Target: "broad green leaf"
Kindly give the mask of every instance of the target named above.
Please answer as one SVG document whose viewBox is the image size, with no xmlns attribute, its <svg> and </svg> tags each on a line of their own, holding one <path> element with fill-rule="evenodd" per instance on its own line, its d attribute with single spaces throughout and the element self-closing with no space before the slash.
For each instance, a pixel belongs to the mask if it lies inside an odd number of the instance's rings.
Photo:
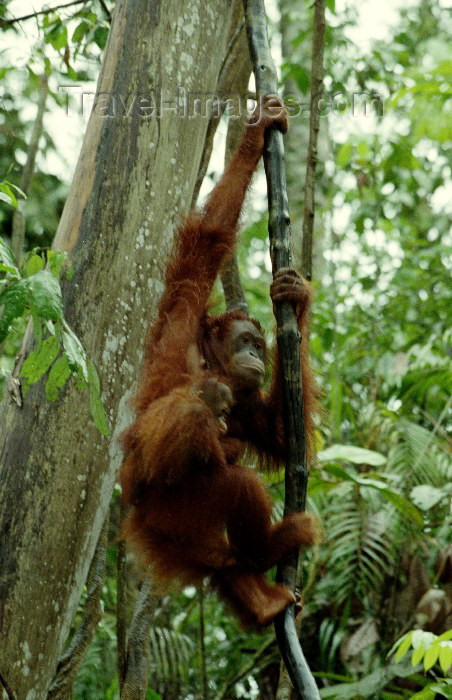
<svg viewBox="0 0 452 700">
<path fill-rule="evenodd" d="M 447 700 L 452 700 L 452 679 L 442 679 L 441 682 L 431 684 L 429 687 L 432 691 L 441 696 L 447 698 Z"/>
<path fill-rule="evenodd" d="M 23 190 L 15 184 L 8 181 L 4 181 L 5 184 L 16 191 L 25 199 L 27 199 L 27 196 Z"/>
<path fill-rule="evenodd" d="M 288 68 L 287 72 L 287 76 L 289 76 L 296 82 L 297 86 L 302 94 L 306 94 L 308 92 L 310 84 L 310 75 L 308 70 L 304 67 L 297 63 L 292 62 L 288 62 L 287 66 Z"/>
<path fill-rule="evenodd" d="M 88 360 L 87 362 L 88 372 L 88 381 L 90 388 L 96 395 L 100 396 L 100 390 L 101 388 L 100 381 L 96 367 L 92 361 Z"/>
<path fill-rule="evenodd" d="M 447 673 L 452 664 L 452 645 L 447 642 L 439 642 L 439 661 L 441 669 L 443 673 Z"/>
<path fill-rule="evenodd" d="M 94 32 L 93 38 L 95 42 L 99 47 L 102 51 L 105 47 L 107 42 L 109 30 L 107 27 L 101 26 L 97 26 Z"/>
<path fill-rule="evenodd" d="M 66 26 L 59 22 L 50 31 L 46 33 L 45 38 L 46 43 L 50 43 L 56 51 L 66 47 L 68 43 L 68 34 Z"/>
<path fill-rule="evenodd" d="M 44 374 L 48 371 L 51 366 L 56 359 L 60 351 L 60 346 L 55 337 L 51 336 L 43 341 L 40 345 L 31 352 L 25 361 L 21 369 L 20 377 L 26 379 L 28 384 L 33 384 L 40 380 Z"/>
<path fill-rule="evenodd" d="M 410 695 L 410 700 L 434 700 L 435 696 L 435 692 L 433 691 L 431 686 L 428 686 L 421 691 L 411 696 Z"/>
<path fill-rule="evenodd" d="M 411 491 L 410 496 L 415 504 L 422 510 L 426 511 L 438 504 L 446 495 L 444 491 L 428 484 L 422 484 L 414 487 Z"/>
<path fill-rule="evenodd" d="M 399 662 L 407 652 L 411 645 L 412 632 L 408 632 L 400 641 L 400 645 L 397 650 L 396 657 L 396 661 Z"/>
<path fill-rule="evenodd" d="M 31 308 L 35 310 L 43 319 L 58 320 L 62 318 L 63 310 L 63 306 L 60 286 L 58 282 L 48 270 L 42 270 L 25 279 L 28 291 L 28 300 Z"/>
<path fill-rule="evenodd" d="M 110 436 L 110 430 L 106 413 L 102 402 L 99 396 L 91 393 L 90 390 L 90 402 L 91 414 L 93 418 L 95 424 L 100 433 L 105 436 Z"/>
<path fill-rule="evenodd" d="M 3 199 L 3 201 L 6 201 L 16 208 L 17 208 L 18 204 L 17 199 L 13 191 L 8 185 L 4 183 L 0 183 L 0 199 Z"/>
<path fill-rule="evenodd" d="M 368 159 L 371 155 L 372 153 L 370 148 L 368 144 L 364 141 L 360 141 L 357 145 L 356 150 L 358 156 L 362 159 Z"/>
<path fill-rule="evenodd" d="M 110 430 L 106 413 L 100 395 L 101 386 L 100 385 L 100 380 L 95 365 L 88 359 L 88 381 L 89 387 L 91 412 L 95 425 L 102 435 L 107 436 L 110 434 Z"/>
<path fill-rule="evenodd" d="M 381 495 L 406 517 L 416 523 L 419 527 L 423 527 L 424 521 L 422 514 L 411 502 L 402 496 L 387 489 L 381 489 L 380 491 Z"/>
<path fill-rule="evenodd" d="M 436 693 L 435 698 L 439 695 L 442 698 L 447 698 L 447 700 L 452 700 L 452 688 L 447 685 L 446 684 L 449 679 L 445 679 L 442 683 L 434 683 L 428 687 L 435 693 Z"/>
<path fill-rule="evenodd" d="M 34 254 L 28 258 L 26 263 L 25 270 L 25 276 L 29 277 L 44 269 L 44 261 L 41 256 Z"/>
<path fill-rule="evenodd" d="M 45 387 L 47 399 L 51 402 L 56 401 L 59 397 L 59 391 L 66 383 L 71 375 L 71 372 L 66 355 L 63 355 L 58 358 L 51 368 Z"/>
<path fill-rule="evenodd" d="M 0 272 L 5 272 L 10 277 L 20 279 L 20 274 L 16 264 L 12 250 L 0 237 Z"/>
<path fill-rule="evenodd" d="M 72 35 L 72 41 L 75 43 L 80 43 L 85 35 L 90 31 L 91 27 L 89 23 L 83 20 L 75 29 Z"/>
<path fill-rule="evenodd" d="M 426 650 L 424 657 L 424 667 L 425 671 L 430 670 L 435 664 L 438 659 L 439 655 L 440 648 L 438 643 L 434 643 L 430 648 Z"/>
<path fill-rule="evenodd" d="M 0 293 L 0 309 L 3 307 L 0 318 L 0 343 L 4 340 L 8 334 L 11 323 L 16 318 L 22 316 L 25 310 L 25 304 L 27 296 L 27 291 L 24 280 L 21 280 Z"/>
<path fill-rule="evenodd" d="M 413 667 L 417 666 L 419 664 L 423 657 L 425 650 L 423 646 L 420 646 L 413 650 L 413 651 L 411 659 L 411 663 Z"/>
<path fill-rule="evenodd" d="M 374 451 L 354 446 L 335 444 L 325 450 L 320 451 L 318 454 L 319 461 L 324 462 L 339 460 L 343 460 L 358 464 L 367 464 L 373 466 L 382 466 L 386 461 L 386 457 L 379 453 Z"/>
<path fill-rule="evenodd" d="M 0 273 L 4 272 L 7 277 L 0 279 L 0 283 L 1 282 L 5 284 L 14 280 L 20 280 L 20 273 L 16 266 L 6 265 L 0 262 Z"/>
<path fill-rule="evenodd" d="M 17 201 L 15 198 L 13 194 L 12 198 L 10 195 L 3 193 L 5 192 L 0 192 L 0 202 L 5 202 L 13 207 L 17 207 Z M 16 203 L 13 202 L 15 201 Z"/>
<path fill-rule="evenodd" d="M 79 367 L 85 381 L 88 382 L 88 371 L 85 352 L 82 345 L 77 337 L 66 323 L 63 333 L 63 347 L 68 359 L 69 365 L 73 370 L 77 370 Z"/>
<path fill-rule="evenodd" d="M 350 162 L 352 157 L 352 143 L 348 142 L 343 143 L 338 150 L 336 157 L 336 162 L 339 167 L 343 168 L 347 166 Z"/>
<path fill-rule="evenodd" d="M 438 637 L 438 641 L 440 642 L 443 641 L 447 641 L 452 640 L 452 630 L 447 630 L 447 631 L 443 633 Z"/>
<path fill-rule="evenodd" d="M 56 279 L 60 279 L 63 267 L 67 259 L 67 255 L 65 252 L 57 250 L 48 250 L 47 257 L 51 273 Z"/>
</svg>

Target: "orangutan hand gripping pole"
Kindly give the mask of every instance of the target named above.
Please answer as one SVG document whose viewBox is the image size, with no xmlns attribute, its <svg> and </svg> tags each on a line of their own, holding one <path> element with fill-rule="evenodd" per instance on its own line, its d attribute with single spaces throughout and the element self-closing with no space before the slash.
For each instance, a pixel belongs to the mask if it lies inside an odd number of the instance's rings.
<svg viewBox="0 0 452 700">
<path fill-rule="evenodd" d="M 191 214 L 179 232 L 176 247 L 167 270 L 165 290 L 160 305 L 158 317 L 150 331 L 140 387 L 135 398 L 136 419 L 123 436 L 125 457 L 120 476 L 124 502 L 133 506 L 123 525 L 123 535 L 151 570 L 153 579 L 167 588 L 170 583 L 199 583 L 205 576 L 231 606 L 244 624 L 267 624 L 295 598 L 292 592 L 282 585 L 270 585 L 263 574 L 289 550 L 314 543 L 319 537 L 314 516 L 304 513 L 293 514 L 275 525 L 271 524 L 271 501 L 263 482 L 253 470 L 236 464 L 247 446 L 255 449 L 262 462 L 280 464 L 284 451 L 278 360 L 268 395 L 261 390 L 267 359 L 266 344 L 259 323 L 236 310 L 212 317 L 207 315 L 208 298 L 221 265 L 234 248 L 238 219 L 250 180 L 263 151 L 265 129 L 276 127 L 286 131 L 287 117 L 278 100 L 267 100 L 248 122 L 241 144 L 201 212 Z M 309 294 L 306 284 L 293 270 L 285 269 L 276 275 L 271 288 L 272 299 L 293 301 L 301 325 L 306 324 Z M 305 351 L 303 354 L 304 401 L 308 435 L 314 388 Z"/>
</svg>

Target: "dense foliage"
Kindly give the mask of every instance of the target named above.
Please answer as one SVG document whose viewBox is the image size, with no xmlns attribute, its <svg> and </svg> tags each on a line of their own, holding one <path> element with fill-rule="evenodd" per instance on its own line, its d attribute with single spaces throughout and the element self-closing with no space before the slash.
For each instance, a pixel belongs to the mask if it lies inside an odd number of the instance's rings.
<svg viewBox="0 0 452 700">
<path fill-rule="evenodd" d="M 316 290 L 310 344 L 325 409 L 318 426 L 318 466 L 310 477 L 309 506 L 320 514 L 325 532 L 325 543 L 304 557 L 305 605 L 302 632 L 304 649 L 326 698 L 418 698 L 452 697 L 452 689 L 445 679 L 452 657 L 450 634 L 436 639 L 452 626 L 450 522 L 451 478 L 450 442 L 452 379 L 450 348 L 451 213 L 452 67 L 447 48 L 452 26 L 447 10 L 432 0 L 415 0 L 402 10 L 388 40 L 373 42 L 369 50 L 359 49 L 347 35 L 356 20 L 353 4 L 341 15 L 329 1 L 325 87 L 332 106 L 322 120 L 322 164 L 320 172 L 318 222 L 323 233 L 318 237 L 314 279 Z M 202 697 L 203 677 L 211 698 L 273 698 L 277 681 L 279 658 L 272 629 L 259 634 L 242 632 L 212 594 L 187 588 L 181 594 L 156 599 L 150 643 L 150 699 Z M 22 68 L 8 62 L 8 51 L 2 54 L 0 68 L 3 86 L 0 121 L 0 233 L 4 242 L 10 241 L 12 213 L 31 128 L 30 108 L 43 71 L 50 77 L 51 111 L 62 106 L 56 83 L 69 79 L 79 82 L 94 78 L 108 31 L 108 7 L 89 2 L 78 8 L 39 17 L 36 49 Z M 37 168 L 25 206 L 28 257 L 20 273 L 3 244 L 3 265 L 0 269 L 0 295 L 21 284 L 25 295 L 18 310 L 0 296 L 0 369 L 6 378 L 19 346 L 27 314 L 36 316 L 36 296 L 29 292 L 30 279 L 52 286 L 52 272 L 44 273 L 44 262 L 53 262 L 41 252 L 53 238 L 68 183 L 52 171 L 53 140 L 45 124 Z M 75 698 L 118 697 L 115 654 L 116 550 L 112 531 L 104 590 L 104 613 L 75 684 Z M 272 333 L 272 321 L 268 295 L 270 278 L 264 213 L 244 229 L 238 258 L 252 311 Z M 298 31 L 291 56 L 285 56 L 284 73 L 294 79 L 302 99 L 306 97 L 310 77 L 300 68 L 298 53 L 309 39 L 296 7 L 289 7 Z M 45 309 L 37 318 L 43 329 L 62 325 L 47 341 L 55 344 L 53 361 L 71 365 L 70 349 L 59 344 L 66 330 L 60 309 Z M 352 111 L 350 95 L 364 92 L 381 98 L 366 116 Z M 271 485 L 280 512 L 282 500 L 281 482 Z M 51 398 L 56 398 L 51 366 L 47 381 Z M 19 27 L 3 25 L 8 41 Z M 6 18 L 8 2 L 0 8 L 0 17 Z M 133 599 L 134 573 L 130 571 L 130 592 Z M 29 381 L 34 377 L 32 362 L 28 360 Z M 390 653 L 396 641 L 415 627 Z"/>
</svg>

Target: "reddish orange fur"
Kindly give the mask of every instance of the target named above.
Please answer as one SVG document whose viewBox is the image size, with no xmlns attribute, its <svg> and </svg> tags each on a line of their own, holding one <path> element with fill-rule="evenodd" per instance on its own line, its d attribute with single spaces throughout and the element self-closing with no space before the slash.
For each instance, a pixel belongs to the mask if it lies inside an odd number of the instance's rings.
<svg viewBox="0 0 452 700">
<path fill-rule="evenodd" d="M 207 301 L 220 266 L 234 247 L 237 224 L 244 196 L 263 149 L 263 135 L 271 120 L 265 112 L 260 125 L 248 126 L 240 146 L 201 214 L 192 214 L 180 230 L 177 245 L 169 265 L 158 317 L 150 332 L 145 355 L 143 376 L 135 399 L 136 419 L 123 436 L 125 457 L 120 476 L 124 502 L 133 506 L 123 526 L 123 535 L 151 569 L 154 579 L 167 588 L 170 582 L 195 583 L 210 575 L 213 585 L 245 623 L 266 624 L 295 598 L 285 586 L 268 584 L 262 574 L 292 548 L 311 544 L 318 538 L 316 522 L 310 514 L 297 514 L 271 525 L 271 500 L 261 479 L 253 470 L 236 464 L 247 446 L 254 448 L 262 459 L 278 463 L 283 456 L 284 446 L 278 360 L 269 394 L 256 390 L 244 395 L 235 393 L 236 403 L 228 420 L 228 433 L 222 437 L 214 415 L 197 393 L 195 383 L 207 373 L 202 361 L 210 362 L 212 373 L 234 390 L 234 384 L 224 371 L 221 348 L 227 347 L 227 338 L 235 321 L 247 318 L 242 312 L 231 312 L 215 317 L 207 317 Z M 302 354 L 306 426 L 310 435 L 314 387 L 304 348 Z M 307 303 L 300 316 L 300 325 L 306 338 Z"/>
</svg>

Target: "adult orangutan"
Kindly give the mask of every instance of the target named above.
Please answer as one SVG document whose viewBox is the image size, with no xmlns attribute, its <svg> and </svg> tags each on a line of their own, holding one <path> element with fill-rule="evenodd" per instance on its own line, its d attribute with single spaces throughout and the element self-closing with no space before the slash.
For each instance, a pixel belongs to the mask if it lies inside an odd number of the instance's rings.
<svg viewBox="0 0 452 700">
<path fill-rule="evenodd" d="M 284 456 L 279 367 L 277 358 L 269 393 L 262 392 L 267 356 L 266 343 L 259 323 L 238 310 L 211 317 L 207 313 L 208 299 L 220 267 L 234 247 L 239 216 L 247 188 L 263 150 L 265 128 L 287 129 L 287 117 L 279 101 L 266 100 L 247 124 L 245 134 L 231 162 L 200 213 L 192 213 L 179 232 L 177 243 L 167 271 L 165 289 L 156 321 L 150 331 L 140 386 L 135 399 L 136 419 L 123 436 L 125 458 L 120 475 L 124 502 L 133 506 L 122 527 L 125 538 L 150 567 L 153 579 L 167 587 L 170 582 L 197 583 L 207 577 L 244 623 L 266 624 L 296 598 L 284 585 L 270 585 L 263 574 L 289 550 L 314 543 L 318 537 L 317 523 L 311 514 L 298 513 L 271 524 L 271 499 L 259 476 L 249 468 L 237 464 L 246 447 L 252 447 L 266 464 L 279 464 Z M 276 275 L 270 290 L 273 301 L 282 300 L 293 302 L 304 338 L 310 292 L 305 282 L 291 269 L 283 269 Z M 314 386 L 303 347 L 302 365 L 307 436 L 311 436 Z"/>
</svg>

